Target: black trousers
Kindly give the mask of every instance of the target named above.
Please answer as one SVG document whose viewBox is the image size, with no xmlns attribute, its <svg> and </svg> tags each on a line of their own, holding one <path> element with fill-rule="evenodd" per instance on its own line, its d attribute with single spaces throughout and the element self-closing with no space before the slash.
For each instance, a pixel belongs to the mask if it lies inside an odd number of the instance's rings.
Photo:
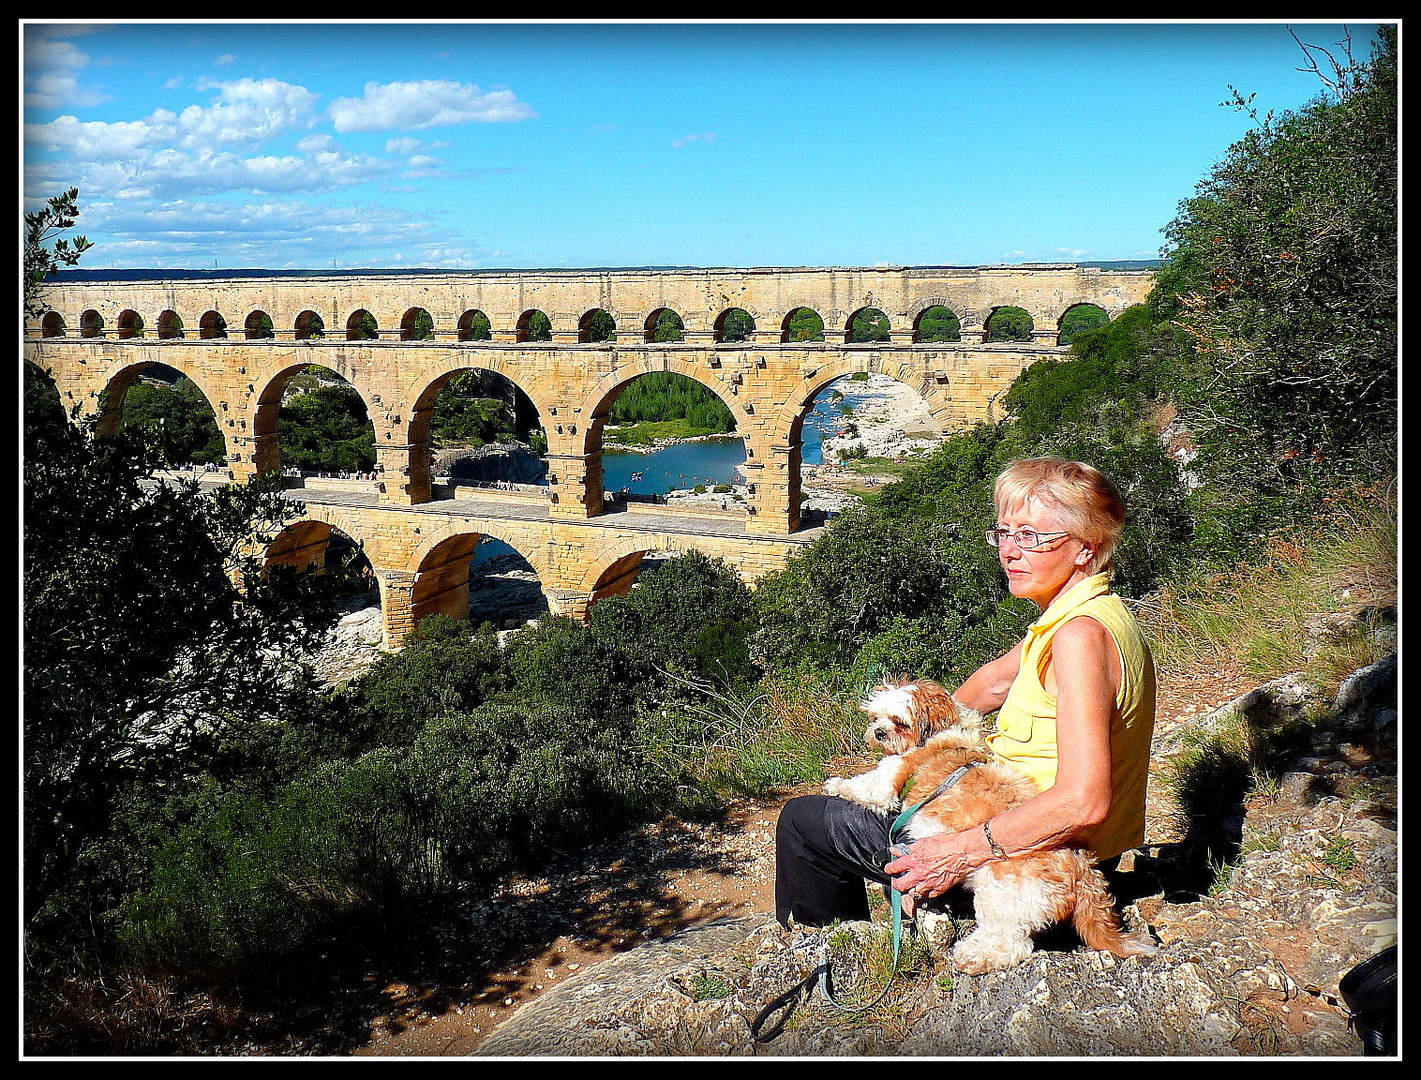
<svg viewBox="0 0 1421 1080">
<path fill-rule="evenodd" d="M 888 851 L 889 833 L 894 817 L 837 797 L 814 795 L 791 799 L 781 811 L 776 832 L 776 918 L 786 926 L 791 918 L 800 925 L 825 926 L 836 920 L 861 921 L 870 918 L 864 879 L 886 885 L 891 880 L 882 868 L 895 857 Z"/>
<path fill-rule="evenodd" d="M 785 926 L 791 918 L 800 925 L 827 926 L 835 920 L 862 921 L 870 918 L 864 879 L 887 885 L 892 881 L 882 868 L 897 857 L 889 851 L 889 834 L 895 815 L 878 812 L 838 797 L 811 795 L 789 800 L 780 814 L 776 836 L 776 918 Z M 1097 863 L 1116 898 L 1137 899 L 1159 886 L 1149 874 L 1122 874 L 1118 872 L 1119 855 Z M 1143 889 L 1132 878 L 1143 880 Z"/>
</svg>

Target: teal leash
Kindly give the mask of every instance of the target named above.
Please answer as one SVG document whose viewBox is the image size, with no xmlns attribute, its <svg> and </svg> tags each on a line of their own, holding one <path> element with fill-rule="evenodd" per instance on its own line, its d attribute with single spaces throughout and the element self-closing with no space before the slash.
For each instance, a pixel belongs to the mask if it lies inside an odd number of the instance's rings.
<svg viewBox="0 0 1421 1080">
<path fill-rule="evenodd" d="M 888 980 L 874 999 L 865 1005 L 849 1006 L 839 1002 L 833 994 L 831 965 L 827 957 L 807 977 L 767 1005 L 750 1025 L 750 1034 L 757 1043 L 769 1042 L 782 1032 L 797 1004 L 813 985 L 817 985 L 827 1001 L 840 1010 L 852 1014 L 863 1013 L 873 1008 L 883 1000 L 897 975 L 901 951 L 903 922 L 902 909 L 902 894 L 889 883 L 893 941 L 893 964 Z M 920 809 L 956 784 L 972 766 L 968 764 L 960 767 L 947 777 L 929 797 L 902 810 L 890 826 L 888 847 L 892 848 L 907 825 Z M 777 1015 L 777 1019 L 769 1031 L 764 1030 L 766 1023 Z"/>
<path fill-rule="evenodd" d="M 874 1007 L 883 999 L 898 973 L 901 953 L 903 923 L 902 902 L 902 893 L 890 884 L 889 888 L 892 925 L 893 959 L 889 977 L 884 987 L 872 1001 L 862 1006 L 845 1006 L 834 998 L 831 986 L 831 967 L 827 960 L 818 969 L 820 988 L 826 999 L 837 1008 L 847 1012 L 864 1012 Z M 919 810 L 955 785 L 972 766 L 968 764 L 959 767 L 951 774 L 925 799 L 903 809 L 889 828 L 888 846 L 891 850 L 906 827 Z"/>
</svg>

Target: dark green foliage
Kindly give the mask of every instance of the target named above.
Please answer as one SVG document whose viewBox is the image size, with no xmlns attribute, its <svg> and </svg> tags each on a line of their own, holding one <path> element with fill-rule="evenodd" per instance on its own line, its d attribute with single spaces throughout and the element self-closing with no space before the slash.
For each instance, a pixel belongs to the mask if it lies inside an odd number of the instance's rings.
<svg viewBox="0 0 1421 1080">
<path fill-rule="evenodd" d="M 23 289 L 24 315 L 35 319 L 49 310 L 42 297 L 44 282 L 53 272 L 63 267 L 75 265 L 92 244 L 83 236 L 75 237 L 72 242 L 57 235 L 72 228 L 78 220 L 78 188 L 72 188 L 48 199 L 43 209 L 24 214 Z"/>
<path fill-rule="evenodd" d="M 990 522 L 990 502 L 961 515 L 953 492 L 943 492 L 933 507 L 915 507 L 914 513 L 900 516 L 870 507 L 848 511 L 835 520 L 834 526 L 807 552 L 760 582 L 755 592 L 758 629 L 752 642 L 758 660 L 775 668 L 830 672 L 848 669 L 865 645 L 904 618 L 993 618 L 998 603 L 1005 594 L 1004 585 L 981 535 Z"/>
<path fill-rule="evenodd" d="M 960 321 L 955 313 L 943 306 L 935 306 L 926 310 L 918 320 L 917 340 L 922 343 L 960 341 Z"/>
<path fill-rule="evenodd" d="M 849 340 L 855 343 L 882 342 L 888 341 L 890 337 L 890 323 L 882 311 L 868 307 L 856 313 L 851 320 Z"/>
<path fill-rule="evenodd" d="M 226 448 L 210 404 L 191 380 L 181 376 L 172 385 L 140 380 L 133 385 L 124 396 L 121 418 L 123 428 L 130 431 L 147 446 L 154 459 L 165 466 L 177 466 L 226 462 Z"/>
<path fill-rule="evenodd" d="M 985 340 L 991 342 L 1032 341 L 1033 322 L 1029 314 L 1022 307 L 1006 306 L 994 310 L 987 320 Z"/>
<path fill-rule="evenodd" d="M 1338 66 L 1325 93 L 1297 112 L 1267 116 L 1229 151 L 1166 230 L 1170 245 L 1151 307 L 1174 321 L 1203 374 L 1179 394 L 1181 415 L 1194 432 L 1201 452 L 1192 468 L 1209 482 L 1200 506 L 1205 526 L 1229 549 L 1286 522 L 1305 523 L 1339 493 L 1387 480 L 1396 471 L 1398 107 L 1396 29 L 1384 26 L 1372 61 Z"/>
<path fill-rule="evenodd" d="M 610 314 L 602 309 L 595 309 L 584 318 L 581 329 L 582 333 L 582 340 L 593 343 L 615 340 L 616 336 L 616 329 L 615 322 Z"/>
<path fill-rule="evenodd" d="M 429 721 L 441 715 L 473 709 L 507 683 L 502 674 L 503 663 L 494 628 L 486 623 L 474 629 L 464 622 L 437 615 L 425 618 L 400 651 L 385 657 L 351 692 L 353 719 L 360 729 L 360 746 L 407 746 Z"/>
<path fill-rule="evenodd" d="M 639 661 L 676 674 L 732 685 L 751 683 L 759 673 L 750 660 L 748 638 L 753 626 L 752 592 L 729 567 L 694 550 L 666 562 L 662 567 L 644 573 L 631 593 L 599 602 L 592 611 L 592 630 L 599 639 L 612 643 Z"/>
<path fill-rule="evenodd" d="M 1109 321 L 1109 316 L 1104 310 L 1095 305 L 1083 304 L 1071 308 L 1062 317 L 1058 340 L 1060 345 L 1071 345 L 1079 335 L 1104 325 Z"/>
<path fill-rule="evenodd" d="M 719 321 L 719 340 L 730 343 L 744 341 L 755 329 L 755 323 L 753 317 L 743 310 L 736 308 L 726 312 Z"/>
<path fill-rule="evenodd" d="M 1154 323 L 1145 307 L 1137 305 L 1102 327 L 1077 336 L 1070 359 L 1046 359 L 1035 362 L 1017 378 L 1002 399 L 1003 408 L 1012 416 L 1019 436 L 1034 440 L 1064 424 L 1111 423 L 1107 413 L 1113 405 L 1123 406 L 1124 426 L 1134 426 L 1151 403 L 1161 400 L 1169 385 L 1168 378 L 1152 349 Z"/>
<path fill-rule="evenodd" d="M 280 444 L 282 464 L 312 471 L 350 471 L 369 470 L 375 463 L 374 430 L 359 392 L 349 385 L 319 385 L 290 399 L 280 406 Z"/>
<path fill-rule="evenodd" d="M 290 509 L 270 482 L 200 494 L 195 485 L 142 485 L 146 470 L 134 445 L 122 439 L 94 439 L 47 408 L 27 418 L 24 480 L 25 910 L 61 925 L 103 911 L 109 883 L 85 869 L 112 840 L 110 816 L 134 794 L 192 776 L 231 729 L 270 722 L 307 690 L 300 671 L 282 658 L 308 652 L 332 622 L 340 583 L 335 575 L 262 574 L 247 545 L 252 535 L 272 537 Z M 123 860 L 116 850 L 98 863 Z"/>
<path fill-rule="evenodd" d="M 654 325 L 651 339 L 653 343 L 676 342 L 684 340 L 684 330 L 683 323 L 678 314 L 669 309 L 662 309 L 658 314 Z"/>
<path fill-rule="evenodd" d="M 462 446 L 477 447 L 491 442 L 510 441 L 515 438 L 516 419 L 513 406 L 506 396 L 508 389 L 507 381 L 494 373 L 481 370 L 469 370 L 456 373 L 437 396 L 431 426 L 431 437 L 437 447 Z"/>
<path fill-rule="evenodd" d="M 552 340 L 552 329 L 550 319 L 544 312 L 535 310 L 529 314 L 523 326 L 521 340 L 535 342 Z"/>
<path fill-rule="evenodd" d="M 786 340 L 790 342 L 817 341 L 824 341 L 824 326 L 822 318 L 810 308 L 797 308 L 790 316 L 787 325 Z"/>
<path fill-rule="evenodd" d="M 708 433 L 722 433 L 735 431 L 735 421 L 730 411 L 715 393 L 693 379 L 673 372 L 654 372 L 639 377 L 627 384 L 613 402 L 608 418 L 608 423 L 620 425 L 649 421 L 684 419 L 693 427 Z"/>
</svg>

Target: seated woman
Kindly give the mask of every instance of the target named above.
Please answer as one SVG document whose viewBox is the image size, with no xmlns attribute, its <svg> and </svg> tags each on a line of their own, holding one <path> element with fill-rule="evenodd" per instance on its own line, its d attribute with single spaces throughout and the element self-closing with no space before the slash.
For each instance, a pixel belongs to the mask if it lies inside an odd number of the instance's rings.
<svg viewBox="0 0 1421 1080">
<path fill-rule="evenodd" d="M 1031 776 L 1041 793 L 977 828 L 919 839 L 900 856 L 887 850 L 891 817 L 837 797 L 807 796 L 787 802 L 777 825 L 776 911 L 779 922 L 818 926 L 868 918 L 865 877 L 904 892 L 904 908 L 944 893 L 989 861 L 1075 842 L 1087 844 L 1104 863 L 1143 843 L 1146 784 L 1155 707 L 1155 672 L 1149 649 L 1131 612 L 1109 586 L 1111 560 L 1126 518 L 1124 501 L 1113 483 L 1092 466 L 1053 457 L 1013 461 L 998 477 L 993 490 L 998 522 L 986 538 L 997 550 L 1012 595 L 1032 600 L 1043 612 L 1013 649 L 975 671 L 952 696 L 961 704 L 984 714 L 999 710 L 996 732 L 987 738 L 993 755 Z"/>
</svg>

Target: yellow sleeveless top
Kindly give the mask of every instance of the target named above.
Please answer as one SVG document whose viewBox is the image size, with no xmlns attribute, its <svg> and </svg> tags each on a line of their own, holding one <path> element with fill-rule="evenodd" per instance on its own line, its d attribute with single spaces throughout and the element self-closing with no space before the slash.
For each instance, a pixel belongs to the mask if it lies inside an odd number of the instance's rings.
<svg viewBox="0 0 1421 1080">
<path fill-rule="evenodd" d="M 1057 699 L 1046 692 L 1043 681 L 1051 660 L 1053 635 L 1068 619 L 1085 615 L 1100 621 L 1114 639 L 1120 655 L 1122 675 L 1111 722 L 1112 806 L 1107 819 L 1084 836 L 1102 861 L 1144 843 L 1145 795 L 1155 710 L 1156 683 L 1153 657 L 1133 616 L 1120 598 L 1110 591 L 1105 573 L 1080 581 L 1056 598 L 1029 629 L 1021 657 L 1021 667 L 998 714 L 997 731 L 986 739 L 994 755 L 1027 774 L 1043 791 L 1054 786 L 1058 762 L 1056 731 Z"/>
</svg>

